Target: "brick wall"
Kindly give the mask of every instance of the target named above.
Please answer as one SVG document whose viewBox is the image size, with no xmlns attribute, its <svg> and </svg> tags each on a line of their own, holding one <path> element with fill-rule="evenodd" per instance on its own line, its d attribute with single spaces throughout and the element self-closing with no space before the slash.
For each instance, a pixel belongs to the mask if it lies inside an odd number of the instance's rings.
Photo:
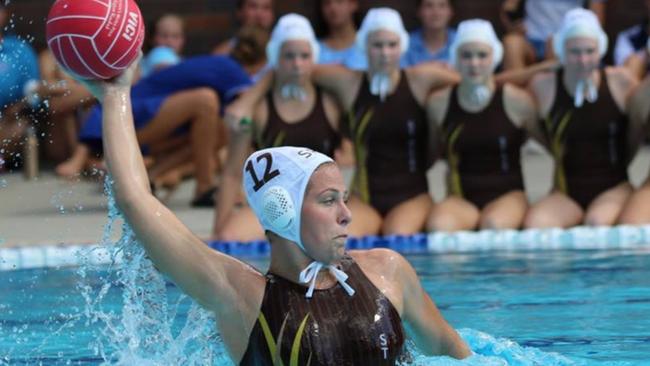
<svg viewBox="0 0 650 366">
<path fill-rule="evenodd" d="M 235 0 L 137 0 L 145 17 L 149 21 L 166 12 L 175 12 L 182 15 L 186 21 L 188 39 L 186 54 L 192 54 L 208 52 L 220 41 L 232 35 L 236 26 L 235 17 Z M 10 0 L 9 9 L 15 13 L 9 28 L 19 34 L 33 36 L 35 48 L 40 49 L 45 46 L 44 35 L 44 23 L 52 0 Z M 607 8 L 607 30 L 610 35 L 612 46 L 617 32 L 641 20 L 646 13 L 643 0 L 609 0 Z M 492 20 L 498 32 L 502 31 L 498 19 L 498 10 L 502 0 L 456 0 L 454 22 L 471 17 L 480 17 Z M 359 0 L 363 9 L 379 6 L 390 6 L 400 11 L 408 28 L 416 26 L 415 8 L 416 0 Z M 282 14 L 292 11 L 311 16 L 315 10 L 315 0 L 276 0 L 276 12 Z"/>
</svg>

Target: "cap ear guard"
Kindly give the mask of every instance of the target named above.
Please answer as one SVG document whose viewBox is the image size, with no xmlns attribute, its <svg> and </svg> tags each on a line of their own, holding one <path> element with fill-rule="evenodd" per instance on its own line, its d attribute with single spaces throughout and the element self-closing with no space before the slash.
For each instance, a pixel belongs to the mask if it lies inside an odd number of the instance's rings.
<svg viewBox="0 0 650 366">
<path fill-rule="evenodd" d="M 283 232 L 289 228 L 296 216 L 296 213 L 293 201 L 288 191 L 284 188 L 280 186 L 271 186 L 264 194 L 262 200 L 262 208 L 263 216 L 270 228 L 271 228 L 275 231 Z"/>
</svg>

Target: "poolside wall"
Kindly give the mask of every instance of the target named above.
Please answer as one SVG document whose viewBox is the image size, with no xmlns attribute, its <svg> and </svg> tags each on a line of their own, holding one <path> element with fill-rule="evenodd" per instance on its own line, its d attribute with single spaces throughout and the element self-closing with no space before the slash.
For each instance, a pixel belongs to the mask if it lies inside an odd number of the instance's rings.
<svg viewBox="0 0 650 366">
<path fill-rule="evenodd" d="M 234 14 L 236 0 L 137 0 L 146 19 L 152 20 L 166 12 L 175 12 L 180 14 L 186 19 L 188 39 L 186 50 L 187 55 L 209 52 L 218 42 L 231 36 L 236 26 Z M 15 13 L 16 33 L 34 36 L 34 46 L 40 50 L 45 46 L 44 35 L 44 22 L 52 0 L 11 0 L 10 7 Z M 646 14 L 644 0 L 607 0 L 607 31 L 610 36 L 610 43 L 613 47 L 616 32 L 640 21 Z M 454 0 L 456 12 L 455 22 L 471 17 L 479 17 L 491 20 L 497 28 L 497 32 L 501 32 L 498 10 L 502 0 Z M 359 0 L 363 9 L 379 6 L 388 6 L 398 9 L 404 18 L 407 28 L 412 29 L 417 23 L 415 12 L 416 0 L 385 0 L 379 1 Z M 290 11 L 299 12 L 308 16 L 314 15 L 316 0 L 274 0 L 278 16 Z"/>
</svg>

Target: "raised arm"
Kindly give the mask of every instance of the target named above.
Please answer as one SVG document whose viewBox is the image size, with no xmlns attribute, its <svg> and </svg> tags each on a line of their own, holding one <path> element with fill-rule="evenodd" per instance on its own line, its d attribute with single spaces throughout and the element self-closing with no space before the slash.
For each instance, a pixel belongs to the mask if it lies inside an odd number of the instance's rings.
<svg viewBox="0 0 650 366">
<path fill-rule="evenodd" d="M 407 260 L 400 255 L 396 257 L 400 270 L 401 283 L 403 287 L 404 310 L 402 316 L 409 326 L 414 340 L 421 351 L 428 355 L 447 355 L 461 360 L 471 355 L 471 351 L 455 330 L 445 320 L 432 300 L 422 287 L 415 271 Z"/>
<path fill-rule="evenodd" d="M 167 275 L 187 293 L 205 307 L 218 313 L 249 297 L 255 286 L 255 276 L 248 266 L 232 258 L 212 250 L 193 234 L 189 230 L 178 218 L 151 194 L 147 174 L 136 137 L 132 114 L 130 96 L 130 85 L 137 66 L 135 62 L 124 74 L 111 82 L 85 81 L 84 83 L 93 94 L 103 105 L 103 132 L 104 154 L 113 182 L 113 188 L 117 204 L 139 240 L 158 269 Z M 250 283 L 250 286 L 241 286 L 242 283 Z"/>
</svg>

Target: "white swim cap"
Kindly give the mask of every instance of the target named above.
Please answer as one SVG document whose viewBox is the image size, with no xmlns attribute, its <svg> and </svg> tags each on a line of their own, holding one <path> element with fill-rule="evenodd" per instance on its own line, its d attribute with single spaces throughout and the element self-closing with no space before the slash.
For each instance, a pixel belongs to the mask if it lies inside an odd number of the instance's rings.
<svg viewBox="0 0 650 366">
<path fill-rule="evenodd" d="M 281 17 L 271 33 L 271 37 L 266 47 L 267 60 L 271 67 L 276 68 L 278 63 L 280 50 L 284 42 L 292 40 L 304 40 L 310 42 L 312 54 L 312 59 L 315 63 L 318 59 L 320 49 L 314 32 L 308 19 L 301 15 L 293 13 L 289 13 Z"/>
<path fill-rule="evenodd" d="M 296 243 L 304 252 L 305 249 L 300 236 L 301 214 L 302 205 L 307 185 L 312 174 L 321 165 L 334 160 L 321 153 L 306 148 L 284 146 L 259 150 L 250 155 L 246 161 L 243 172 L 244 177 L 243 184 L 248 202 L 265 230 L 269 230 L 282 237 Z"/>
<path fill-rule="evenodd" d="M 470 19 L 459 23 L 455 37 L 450 47 L 450 63 L 452 66 L 457 67 L 457 52 L 461 45 L 471 42 L 479 42 L 489 45 L 492 49 L 493 64 L 491 69 L 494 70 L 501 63 L 504 51 L 503 46 L 497 36 L 491 23 L 488 21 L 481 19 Z"/>
<path fill-rule="evenodd" d="M 409 44 L 409 36 L 403 24 L 400 14 L 394 9 L 383 7 L 385 8 L 376 8 L 370 9 L 364 18 L 356 37 L 356 46 L 365 56 L 366 52 L 366 43 L 368 35 L 374 31 L 385 30 L 396 33 L 400 38 L 401 55 L 408 50 Z"/>
<path fill-rule="evenodd" d="M 596 39 L 598 42 L 599 53 L 601 58 L 605 55 L 608 45 L 608 38 L 595 14 L 589 10 L 581 8 L 575 8 L 566 13 L 564 17 L 559 31 L 554 34 L 553 39 L 553 50 L 563 65 L 565 61 L 564 49 L 565 43 L 568 39 L 578 37 L 586 37 Z"/>
</svg>

